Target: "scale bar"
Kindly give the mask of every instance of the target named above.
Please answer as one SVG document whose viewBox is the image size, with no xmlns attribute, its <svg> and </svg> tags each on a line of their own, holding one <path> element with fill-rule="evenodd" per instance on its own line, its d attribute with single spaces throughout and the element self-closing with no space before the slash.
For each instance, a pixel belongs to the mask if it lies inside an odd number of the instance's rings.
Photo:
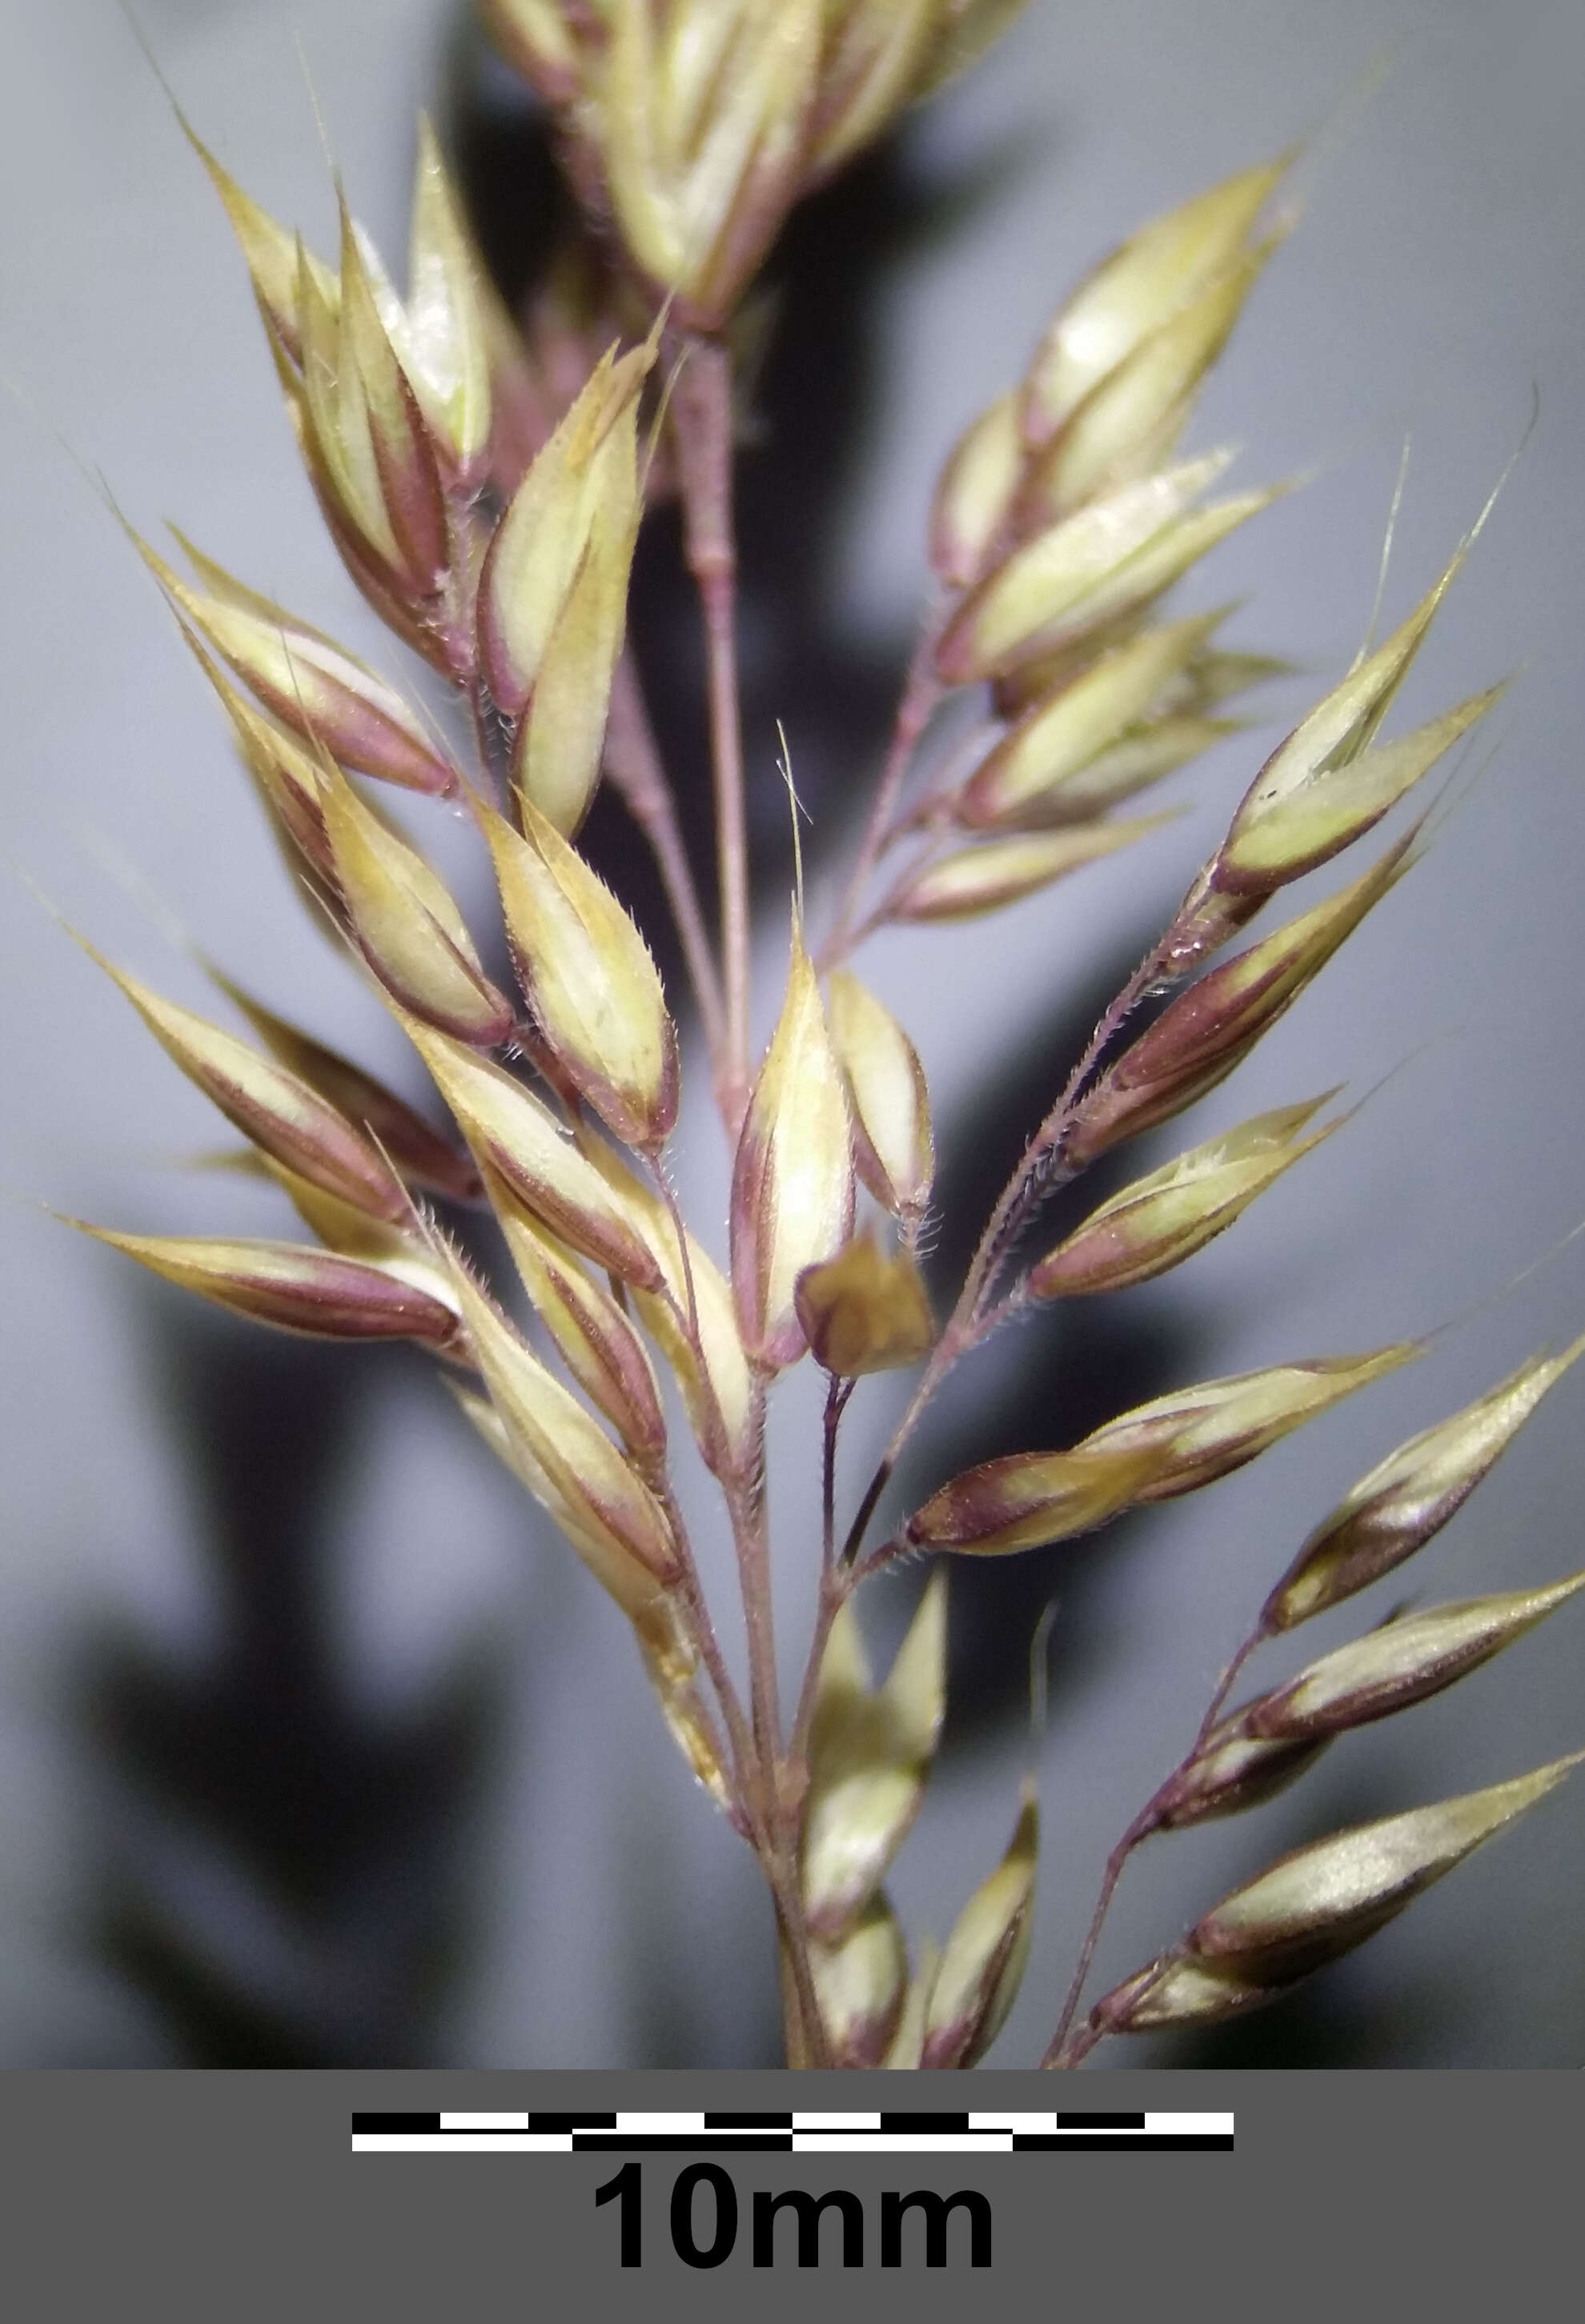
<svg viewBox="0 0 1585 2324">
<path fill-rule="evenodd" d="M 1231 2112 L 1105 2110 L 903 2111 L 532 2110 L 356 2112 L 351 2121 L 354 2153 L 639 2153 L 669 2152 L 723 2156 L 747 2153 L 941 2154 L 1126 2151 L 1151 2152 L 1233 2151 L 1235 2121 Z"/>
</svg>

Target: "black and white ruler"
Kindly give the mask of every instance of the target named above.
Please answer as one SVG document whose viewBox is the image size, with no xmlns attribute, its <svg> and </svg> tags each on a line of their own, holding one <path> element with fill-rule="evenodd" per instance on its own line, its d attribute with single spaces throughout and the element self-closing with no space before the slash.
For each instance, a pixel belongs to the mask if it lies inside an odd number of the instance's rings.
<svg viewBox="0 0 1585 2324">
<path fill-rule="evenodd" d="M 673 2153 L 720 2157 L 743 2153 L 923 2154 L 1078 2151 L 1116 2147 L 1139 2151 L 1233 2150 L 1235 2117 L 1231 2112 L 1156 2111 L 830 2111 L 800 2109 L 783 2112 L 681 2111 L 357 2112 L 351 2120 L 354 2153 L 490 2153 L 532 2154 Z"/>
</svg>

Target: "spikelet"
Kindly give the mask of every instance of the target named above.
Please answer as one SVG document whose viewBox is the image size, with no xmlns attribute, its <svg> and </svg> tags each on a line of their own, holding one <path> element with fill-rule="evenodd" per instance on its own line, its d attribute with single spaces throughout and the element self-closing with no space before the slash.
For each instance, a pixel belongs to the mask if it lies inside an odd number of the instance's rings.
<svg viewBox="0 0 1585 2324">
<path fill-rule="evenodd" d="M 1286 1630 L 1356 1594 L 1412 1556 L 1448 1522 L 1500 1457 L 1544 1397 L 1585 1350 L 1583 1336 L 1558 1357 L 1534 1356 L 1498 1386 L 1455 1415 L 1405 1442 L 1368 1473 L 1309 1536 L 1262 1610 L 1262 1628 L 1269 1632 Z"/>
<path fill-rule="evenodd" d="M 849 971 L 838 970 L 830 980 L 829 1020 L 833 1046 L 842 1067 L 850 1107 L 856 1167 L 866 1187 L 887 1210 L 916 1229 L 929 1205 L 935 1171 L 935 1154 L 928 1092 L 917 1052 L 899 1024 Z"/>
<path fill-rule="evenodd" d="M 645 1668 L 667 1728 L 699 1784 L 724 1812 L 736 1816 L 738 1806 L 717 1728 L 699 1687 L 699 1655 L 687 1636 L 672 1599 L 662 1596 L 643 1609 L 635 1618 L 635 1630 Z"/>
<path fill-rule="evenodd" d="M 177 1065 L 259 1150 L 377 1219 L 394 1220 L 405 1215 L 407 1199 L 383 1155 L 311 1084 L 209 1020 L 158 995 L 94 954 Z"/>
<path fill-rule="evenodd" d="M 664 1474 L 666 1427 L 654 1376 L 641 1340 L 616 1302 L 492 1173 L 487 1191 L 529 1299 L 574 1378 L 617 1431 L 640 1471 L 652 1484 Z"/>
<path fill-rule="evenodd" d="M 1018 1820 L 1003 1859 L 966 1905 L 945 1944 L 927 2006 L 921 2065 L 926 2069 L 973 2066 L 987 2051 L 1004 2024 L 1024 1978 L 1033 1937 L 1033 1908 L 1039 1833 L 1038 1808 L 1033 1780 L 1025 1782 Z"/>
<path fill-rule="evenodd" d="M 786 994 L 779 1020 L 756 1082 L 738 1142 L 731 1194 L 731 1271 L 745 1347 L 755 1362 L 772 1370 L 796 1360 L 807 1343 L 796 1310 L 796 1283 L 804 1269 L 833 1257 L 851 1229 L 855 1195 L 851 1135 L 842 1072 L 832 1045 L 815 976 L 795 920 Z"/>
<path fill-rule="evenodd" d="M 629 1145 L 652 1150 L 663 1144 L 674 1124 L 679 1099 L 678 1044 L 657 972 L 643 937 L 624 908 L 545 816 L 524 797 L 521 835 L 486 806 L 478 808 L 494 861 L 506 927 L 521 983 L 538 1028 L 578 1090 L 618 1137 Z"/>
<path fill-rule="evenodd" d="M 87 1233 L 127 1255 L 161 1277 L 245 1317 L 302 1334 L 348 1342 L 410 1338 L 444 1350 L 454 1344 L 459 1328 L 456 1305 L 411 1283 L 389 1268 L 296 1244 L 241 1239 L 138 1237 L 70 1220 Z"/>
<path fill-rule="evenodd" d="M 1228 454 L 1215 451 L 1117 488 L 1044 530 L 1017 549 L 971 593 L 943 634 L 936 657 L 939 672 L 950 684 L 994 676 L 1148 602 L 1210 547 L 1268 501 L 1271 495 L 1247 494 L 1197 511 L 1195 505 L 1228 465 Z"/>
<path fill-rule="evenodd" d="M 899 2028 L 908 1988 L 908 1955 L 897 1915 L 884 1895 L 874 1895 L 839 1936 L 830 1941 L 815 1938 L 809 1952 L 812 1980 L 834 2066 L 868 2070 L 882 2065 Z"/>
<path fill-rule="evenodd" d="M 1176 1949 L 1112 1990 L 1091 2010 L 1090 2024 L 1098 2033 L 1134 2032 L 1231 2017 L 1268 2002 L 1284 1988 L 1364 1941 L 1480 1846 L 1539 1803 L 1585 1755 L 1574 1754 L 1507 1783 L 1340 1832 L 1290 1853 L 1208 1913 Z"/>
<path fill-rule="evenodd" d="M 329 639 L 274 603 L 254 593 L 183 543 L 208 591 L 195 590 L 135 534 L 134 542 L 179 616 L 247 686 L 263 706 L 304 742 L 323 747 L 338 764 L 407 788 L 443 795 L 457 788 L 457 770 L 395 690 Z"/>
<path fill-rule="evenodd" d="M 946 1577 L 941 1567 L 931 1577 L 884 1686 L 874 1688 L 851 1598 L 834 1618 L 822 1657 L 811 1738 L 808 1796 L 802 1831 L 802 1887 L 809 1925 L 820 1940 L 834 1942 L 871 1900 L 917 1813 L 946 1710 Z"/>
<path fill-rule="evenodd" d="M 957 808 L 958 820 L 971 826 L 991 825 L 1029 816 L 1140 724 L 1186 669 L 1222 616 L 1215 614 L 1144 630 L 1103 655 L 1025 713 L 965 784 Z"/>
<path fill-rule="evenodd" d="M 1345 1398 L 1417 1358 L 1423 1351 L 1421 1342 L 1398 1342 L 1356 1357 L 1336 1357 L 1269 1367 L 1173 1392 L 1126 1413 L 1084 1439 L 1077 1452 L 1113 1457 L 1140 1455 L 1155 1461 L 1155 1471 L 1140 1487 L 1141 1500 L 1168 1499 L 1220 1479 Z"/>
<path fill-rule="evenodd" d="M 645 0 L 610 0 L 610 37 L 595 84 L 601 149 L 617 226 L 627 250 L 659 293 L 676 293 L 681 316 L 696 328 L 718 328 L 757 266 L 799 188 L 819 74 L 824 0 L 788 0 L 768 11 L 746 0 L 691 0 L 663 26 Z"/>
<path fill-rule="evenodd" d="M 1080 1446 L 1066 1452 L 1015 1455 L 978 1464 L 941 1489 L 906 1521 L 904 1537 L 910 1545 L 995 1555 L 1050 1545 L 1089 1531 L 1135 1503 L 1163 1465 L 1155 1446 L 1117 1451 Z"/>
<path fill-rule="evenodd" d="M 1047 443 L 1103 380 L 1182 309 L 1240 263 L 1249 235 L 1286 170 L 1286 157 L 1226 180 L 1141 228 L 1097 268 L 1054 318 L 1025 375 L 1023 418 L 1025 437 L 1033 444 Z"/>
<path fill-rule="evenodd" d="M 656 1261 L 590 1160 L 579 1149 L 542 1102 L 505 1070 L 445 1035 L 395 1010 L 465 1136 L 480 1170 L 493 1174 L 532 1214 L 574 1249 L 640 1287 L 658 1289 L 663 1278 Z"/>
<path fill-rule="evenodd" d="M 1231 959 L 1213 968 L 1170 1003 L 1084 1099 L 1067 1142 L 1068 1158 L 1075 1164 L 1088 1163 L 1121 1139 L 1171 1119 L 1226 1078 L 1303 991 L 1408 867 L 1413 834 L 1386 851 L 1369 870 L 1343 890 Z"/>
<path fill-rule="evenodd" d="M 1066 1240 L 1028 1271 L 1027 1288 L 1039 1298 L 1093 1294 L 1147 1281 L 1178 1265 L 1229 1227 L 1256 1197 L 1332 1132 L 1330 1126 L 1304 1139 L 1299 1134 L 1334 1092 L 1300 1104 L 1273 1110 L 1180 1156 L 1104 1203 Z"/>
<path fill-rule="evenodd" d="M 901 922 L 935 922 L 968 918 L 1018 902 L 1155 833 L 1173 818 L 1169 814 L 1121 822 L 1088 824 L 1073 828 L 996 841 L 947 855 L 921 874 L 891 906 L 889 917 Z"/>
<path fill-rule="evenodd" d="M 371 970 L 396 1003 L 437 1029 L 484 1049 L 495 1048 L 510 1036 L 515 1020 L 510 1001 L 487 977 L 463 917 L 447 888 L 418 852 L 374 814 L 333 761 L 321 769 L 320 802 L 331 875 L 339 894 L 348 932 Z"/>
<path fill-rule="evenodd" d="M 1155 1797 L 1151 1828 L 1177 1828 L 1263 1803 L 1305 1771 L 1335 1736 L 1413 1707 L 1446 1689 L 1527 1633 L 1585 1587 L 1585 1576 L 1577 1574 L 1549 1587 L 1445 1605 L 1419 1615 L 1398 1615 L 1219 1720 Z"/>
<path fill-rule="evenodd" d="M 649 1611 L 680 1577 L 677 1547 L 669 1520 L 660 1504 L 597 1423 L 544 1367 L 459 1261 L 453 1261 L 451 1276 L 469 1347 L 500 1426 L 505 1457 L 622 1609 L 635 1620 Z"/>
<path fill-rule="evenodd" d="M 436 1131 L 409 1104 L 356 1064 L 321 1044 L 266 1008 L 231 979 L 212 969 L 211 977 L 247 1020 L 274 1059 L 306 1083 L 350 1121 L 367 1130 L 409 1183 L 463 1202 L 477 1199 L 483 1188 L 478 1174 L 468 1157 Z"/>
<path fill-rule="evenodd" d="M 717 1476 L 738 1478 L 754 1454 L 753 1378 L 741 1337 L 731 1285 L 691 1231 L 686 1235 L 686 1256 L 668 1207 L 655 1189 L 645 1185 L 601 1141 L 590 1141 L 584 1151 L 653 1263 L 657 1288 L 634 1287 L 634 1301 L 639 1318 L 676 1378 L 700 1452 Z M 698 1347 L 690 1334 L 690 1312 L 697 1325 Z"/>
</svg>

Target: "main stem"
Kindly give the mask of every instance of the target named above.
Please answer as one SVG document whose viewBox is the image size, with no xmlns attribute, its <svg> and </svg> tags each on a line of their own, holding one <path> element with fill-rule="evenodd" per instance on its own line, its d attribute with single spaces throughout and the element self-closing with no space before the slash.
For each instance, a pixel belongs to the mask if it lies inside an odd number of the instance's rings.
<svg viewBox="0 0 1585 2324">
<path fill-rule="evenodd" d="M 763 1380 L 755 1385 L 750 1432 L 754 1452 L 728 1491 L 746 1633 L 754 1752 L 758 1773 L 757 1853 L 772 1895 L 780 1935 L 788 2063 L 822 2067 L 832 2062 L 813 1984 L 799 1869 L 799 1847 L 804 1784 L 801 1769 L 783 1754 L 774 1628 L 768 1528 L 763 1480 L 765 1389 Z"/>
<path fill-rule="evenodd" d="M 704 620 L 720 897 L 722 1034 L 717 1062 L 717 1096 L 730 1135 L 737 1136 L 748 1103 L 750 981 L 749 858 L 736 632 L 737 562 L 733 518 L 731 372 L 728 352 L 717 340 L 691 337 L 671 409 L 682 498 L 686 560 L 699 591 Z M 748 1647 L 753 1744 L 759 1778 L 760 1860 L 772 1893 L 780 1934 L 788 2060 L 796 2066 L 827 2066 L 831 2058 L 815 1990 L 798 1866 L 802 1783 L 783 1752 L 763 1466 L 765 1388 L 756 1384 L 751 1433 L 755 1452 L 728 1489 Z"/>
<path fill-rule="evenodd" d="M 719 341 L 692 337 L 672 401 L 672 424 L 678 449 L 687 562 L 699 591 L 704 620 L 720 900 L 720 934 L 725 1023 L 717 1090 L 730 1129 L 739 1128 L 748 1098 L 748 1028 L 750 992 L 749 866 L 737 646 L 737 561 L 733 517 L 731 360 Z"/>
</svg>

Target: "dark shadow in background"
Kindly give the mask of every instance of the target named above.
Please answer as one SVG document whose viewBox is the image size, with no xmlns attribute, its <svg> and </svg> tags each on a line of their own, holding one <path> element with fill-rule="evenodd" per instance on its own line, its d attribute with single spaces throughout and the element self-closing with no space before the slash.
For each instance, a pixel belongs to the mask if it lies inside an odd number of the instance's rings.
<svg viewBox="0 0 1585 2324">
<path fill-rule="evenodd" d="M 328 1613 L 338 1489 L 364 1398 L 376 1397 L 407 1351 L 340 1351 L 234 1329 L 161 1292 L 144 1295 L 145 1342 L 186 1471 L 195 1482 L 216 1632 L 211 1653 L 191 1666 L 156 1655 L 133 1632 L 110 1631 L 93 1641 L 82 1665 L 82 1715 L 109 1773 L 95 1923 L 98 1949 L 153 2010 L 183 2064 L 240 2067 L 431 2065 L 441 2010 L 468 1960 L 466 1860 L 507 1678 L 497 1649 L 479 1641 L 411 1711 L 375 1711 L 356 1701 L 337 1665 Z"/>
<path fill-rule="evenodd" d="M 326 1350 L 217 1325 L 194 1308 L 157 1296 L 147 1301 L 149 1345 L 204 1496 L 221 1632 L 213 1659 L 195 1672 L 156 1660 L 130 1635 L 101 1636 L 88 1656 L 83 1706 L 116 1797 L 134 1812 L 107 1821 L 96 1919 L 103 1950 L 156 2012 L 181 2063 L 236 2065 L 431 2063 L 440 2005 L 468 1957 L 463 1843 L 490 1772 L 504 1671 L 482 1648 L 408 1720 L 372 1718 L 350 1702 L 326 1645 L 320 1601 L 334 1545 L 327 1520 L 346 1446 L 394 1358 Z M 875 421 L 875 300 L 887 271 L 924 240 L 950 234 L 987 196 L 1012 191 L 1015 153 L 950 185 L 926 180 L 896 138 L 798 212 L 769 271 L 776 302 L 773 342 L 756 400 L 757 438 L 740 466 L 742 657 L 756 890 L 768 905 L 789 890 L 792 850 L 784 796 L 769 776 L 778 715 L 786 719 L 815 855 L 841 840 L 883 747 L 908 639 L 882 653 L 840 627 L 828 585 L 836 523 Z M 1190 1333 L 1128 1302 L 1040 1319 L 1024 1333 L 1016 1379 L 992 1409 L 972 1389 L 944 1403 L 928 1462 L 904 1474 L 920 1492 L 972 1460 L 1073 1440 L 1108 1416 L 1194 1374 Z M 1060 1596 L 1052 1684 L 1092 1666 L 1121 1536 L 959 1569 L 955 1574 L 951 1697 L 956 1738 L 1023 1720 L 1028 1637 L 1048 1598 Z M 566 215 L 539 114 L 466 23 L 448 51 L 444 123 L 488 261 L 510 299 L 521 300 Z M 941 1119 L 938 1294 L 959 1279 L 976 1229 L 1103 1007 L 1154 930 L 1142 926 L 1088 988 L 1060 1001 L 1034 1038 Z M 700 636 L 670 512 L 645 527 L 635 573 L 631 628 L 704 896 L 713 896 Z M 236 1973 L 247 1932 L 233 1924 L 217 1947 L 172 1891 L 149 1880 L 144 1835 L 199 1832 L 300 1934 L 305 1968 L 292 1996 Z M 1186 2047 L 1176 2062 L 1350 2063 L 1381 2029 L 1356 2024 L 1334 1992 L 1284 2004 L 1269 2034 L 1256 2023 Z M 621 807 L 602 798 L 585 843 L 645 926 L 673 992 L 683 983 L 658 885 Z M 663 1972 L 645 1980 L 648 2023 L 634 2065 L 687 2064 L 705 2048 Z M 768 1976 L 761 2043 L 740 2064 L 775 2062 L 780 2047 Z"/>
</svg>

